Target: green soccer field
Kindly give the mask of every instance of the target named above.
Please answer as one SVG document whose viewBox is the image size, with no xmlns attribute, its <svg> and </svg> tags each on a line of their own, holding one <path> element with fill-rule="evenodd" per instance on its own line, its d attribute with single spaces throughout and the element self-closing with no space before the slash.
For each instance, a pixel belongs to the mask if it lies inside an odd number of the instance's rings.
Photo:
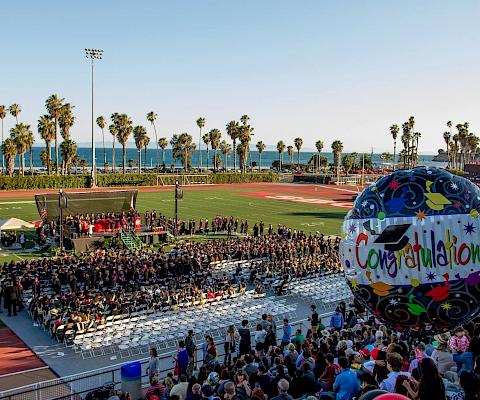
<svg viewBox="0 0 480 400">
<path fill-rule="evenodd" d="M 241 196 L 242 190 L 220 190 L 190 190 L 184 192 L 184 198 L 179 201 L 179 218 L 185 220 L 191 218 L 198 220 L 202 218 L 210 219 L 217 215 L 233 216 L 243 220 L 247 219 L 250 230 L 256 222 L 263 221 L 267 228 L 270 223 L 276 228 L 277 224 L 283 224 L 287 226 L 308 232 L 318 231 L 327 234 L 339 234 L 340 226 L 346 213 L 346 209 L 314 204 L 308 204 L 275 200 L 248 196 Z M 143 214 L 146 210 L 152 211 L 154 209 L 159 213 L 170 216 L 174 216 L 174 202 L 173 191 L 163 191 L 161 192 L 138 192 L 137 207 Z M 11 217 L 15 217 L 30 221 L 39 219 L 39 215 L 32 199 L 24 198 L 17 199 L 5 199 L 0 201 L 0 219 Z"/>
</svg>

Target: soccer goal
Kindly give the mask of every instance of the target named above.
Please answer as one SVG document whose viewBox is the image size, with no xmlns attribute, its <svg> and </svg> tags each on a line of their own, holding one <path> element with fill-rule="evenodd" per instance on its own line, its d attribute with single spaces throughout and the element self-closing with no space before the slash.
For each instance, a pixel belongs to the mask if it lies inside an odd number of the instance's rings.
<svg viewBox="0 0 480 400">
<path fill-rule="evenodd" d="M 177 180 L 182 186 L 200 185 L 204 184 L 208 184 L 208 175 L 204 174 L 157 174 L 157 186 L 174 186 Z"/>
</svg>

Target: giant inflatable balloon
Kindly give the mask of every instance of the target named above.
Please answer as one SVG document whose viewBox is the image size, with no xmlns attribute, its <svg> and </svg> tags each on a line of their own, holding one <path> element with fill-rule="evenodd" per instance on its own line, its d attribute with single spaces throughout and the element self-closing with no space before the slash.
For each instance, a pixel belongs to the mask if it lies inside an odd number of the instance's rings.
<svg viewBox="0 0 480 400">
<path fill-rule="evenodd" d="M 342 240 L 340 246 L 340 255 L 347 281 L 357 299 L 387 324 L 399 330 L 409 327 L 413 329 L 430 328 L 437 331 L 444 331 L 467 322 L 479 313 L 480 291 L 480 188 L 470 181 L 441 169 L 421 167 L 408 170 L 400 170 L 384 177 L 368 187 L 357 197 L 342 226 Z"/>
</svg>

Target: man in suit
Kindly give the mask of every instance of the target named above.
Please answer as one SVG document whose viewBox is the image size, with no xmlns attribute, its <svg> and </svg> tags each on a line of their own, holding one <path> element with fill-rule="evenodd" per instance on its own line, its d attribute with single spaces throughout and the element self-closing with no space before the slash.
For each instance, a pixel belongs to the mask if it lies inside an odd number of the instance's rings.
<svg viewBox="0 0 480 400">
<path fill-rule="evenodd" d="M 18 297 L 17 294 L 17 290 L 16 286 L 13 281 L 10 281 L 7 286 L 4 293 L 5 308 L 9 309 L 8 310 L 8 316 L 10 317 L 12 314 L 12 307 L 13 309 L 13 315 L 16 316 L 17 302 Z"/>
</svg>

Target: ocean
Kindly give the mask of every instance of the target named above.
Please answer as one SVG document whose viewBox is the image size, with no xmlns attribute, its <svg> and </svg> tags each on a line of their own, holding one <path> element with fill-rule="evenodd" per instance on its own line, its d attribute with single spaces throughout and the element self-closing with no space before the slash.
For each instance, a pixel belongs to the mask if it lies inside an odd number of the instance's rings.
<svg viewBox="0 0 480 400">
<path fill-rule="evenodd" d="M 262 155 L 262 168 L 271 167 L 272 162 L 279 159 L 279 154 L 275 151 L 264 151 Z M 432 161 L 434 155 L 419 155 L 419 165 L 441 167 L 445 167 L 446 163 Z M 181 161 L 172 159 L 172 149 L 165 149 L 165 164 L 168 168 L 172 165 L 177 167 L 181 167 Z M 148 147 L 147 151 L 146 164 L 147 168 L 155 166 L 156 161 L 156 149 Z M 76 151 L 81 159 L 85 159 L 90 167 L 91 164 L 91 148 L 81 147 Z M 40 153 L 44 147 L 33 147 L 33 167 L 42 167 L 40 159 Z M 96 147 L 96 161 L 97 167 L 103 167 L 104 155 L 103 147 Z M 138 159 L 138 151 L 133 148 L 127 148 L 127 167 L 130 159 L 136 163 Z M 115 163 L 117 167 L 121 167 L 122 163 L 122 148 L 116 144 L 115 155 Z M 309 161 L 312 156 L 318 154 L 314 152 L 304 151 L 300 152 L 300 162 L 305 163 Z M 251 150 L 248 163 L 250 163 L 250 156 L 258 167 L 259 161 L 259 156 L 258 151 Z M 105 149 L 107 162 L 112 166 L 112 147 Z M 380 154 L 373 153 L 373 163 L 377 165 L 381 164 Z M 327 157 L 329 163 L 333 163 L 333 154 L 330 152 L 322 152 L 321 155 Z M 192 160 L 192 166 L 197 167 L 199 152 L 196 150 Z M 233 167 L 233 154 L 231 153 L 227 157 L 228 168 Z M 214 152 L 209 150 L 209 167 L 213 167 L 213 156 Z M 206 151 L 202 149 L 202 165 L 206 167 Z M 29 168 L 29 152 L 25 153 L 25 167 Z M 289 162 L 288 153 L 284 152 L 283 156 L 284 164 Z M 162 165 L 162 152 L 159 148 L 159 164 Z M 145 164 L 144 153 L 142 149 L 142 168 Z M 293 162 L 297 163 L 297 155 L 295 151 Z M 54 149 L 52 146 L 52 159 L 55 158 Z M 218 151 L 222 158 L 222 168 L 224 167 L 223 162 L 223 154 Z M 18 156 L 16 162 L 16 168 L 19 164 Z M 237 155 L 237 168 L 239 164 L 239 159 Z"/>
</svg>

